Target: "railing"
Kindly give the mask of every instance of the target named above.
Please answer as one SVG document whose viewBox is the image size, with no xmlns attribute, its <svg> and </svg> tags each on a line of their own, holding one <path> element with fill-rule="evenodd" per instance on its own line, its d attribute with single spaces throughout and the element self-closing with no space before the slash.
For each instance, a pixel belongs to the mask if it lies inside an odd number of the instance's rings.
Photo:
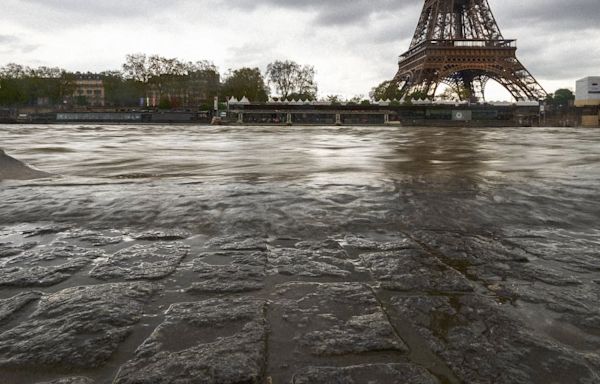
<svg viewBox="0 0 600 384">
<path fill-rule="evenodd" d="M 414 55 L 428 48 L 435 47 L 457 47 L 490 48 L 516 48 L 516 40 L 480 40 L 464 39 L 462 40 L 428 40 L 414 47 L 407 52 L 399 56 L 399 61 L 401 62 Z"/>
</svg>

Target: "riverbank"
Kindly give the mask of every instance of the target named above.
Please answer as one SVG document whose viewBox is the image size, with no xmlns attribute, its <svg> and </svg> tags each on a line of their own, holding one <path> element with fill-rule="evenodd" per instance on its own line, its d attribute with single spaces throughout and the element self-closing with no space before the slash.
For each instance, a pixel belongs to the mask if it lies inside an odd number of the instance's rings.
<svg viewBox="0 0 600 384">
<path fill-rule="evenodd" d="M 542 114 L 538 105 L 530 103 L 518 104 L 478 104 L 474 105 L 460 104 L 421 104 L 397 106 L 383 105 L 281 104 L 230 104 L 227 110 L 219 112 L 218 120 L 226 125 L 299 126 L 435 126 L 459 127 L 463 126 L 490 127 L 577 126 L 582 124 L 582 111 L 575 109 L 555 114 Z M 100 110 L 76 111 L 61 111 L 26 109 L 7 112 L 0 119 L 3 123 L 40 124 L 88 123 L 133 124 L 210 124 L 214 119 L 214 112 L 134 110 L 115 111 L 105 108 Z"/>
</svg>

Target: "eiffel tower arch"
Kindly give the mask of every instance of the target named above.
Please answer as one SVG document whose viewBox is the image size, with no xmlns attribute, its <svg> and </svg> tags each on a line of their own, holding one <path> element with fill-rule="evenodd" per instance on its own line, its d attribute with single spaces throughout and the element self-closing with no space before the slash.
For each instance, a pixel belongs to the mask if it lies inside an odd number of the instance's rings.
<svg viewBox="0 0 600 384">
<path fill-rule="evenodd" d="M 517 101 L 544 99 L 547 95 L 543 88 L 516 57 L 516 40 L 504 40 L 487 0 L 426 0 L 413 38 L 409 50 L 399 57 L 399 69 L 394 81 L 404 95 L 419 94 L 433 100 L 439 85 L 445 84 L 453 88 L 461 98 L 473 101 L 485 99 L 485 85 L 490 80 L 494 80 L 506 88 Z"/>
</svg>

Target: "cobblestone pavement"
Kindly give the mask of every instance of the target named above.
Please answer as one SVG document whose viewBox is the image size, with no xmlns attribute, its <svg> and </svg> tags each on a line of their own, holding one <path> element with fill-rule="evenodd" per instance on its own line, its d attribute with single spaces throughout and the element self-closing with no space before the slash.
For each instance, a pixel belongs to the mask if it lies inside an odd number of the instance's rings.
<svg viewBox="0 0 600 384">
<path fill-rule="evenodd" d="M 5 383 L 114 383 L 118 384 L 165 383 L 595 383 L 600 381 L 600 306 L 600 285 L 592 278 L 600 267 L 595 258 L 565 265 L 550 250 L 556 246 L 535 236 L 507 238 L 429 231 L 359 234 L 344 233 L 320 239 L 284 238 L 253 234 L 213 237 L 176 230 L 137 232 L 130 229 L 102 231 L 52 225 L 7 226 L 0 233 L 0 375 Z M 570 269 L 577 271 L 577 278 L 564 272 Z"/>
</svg>

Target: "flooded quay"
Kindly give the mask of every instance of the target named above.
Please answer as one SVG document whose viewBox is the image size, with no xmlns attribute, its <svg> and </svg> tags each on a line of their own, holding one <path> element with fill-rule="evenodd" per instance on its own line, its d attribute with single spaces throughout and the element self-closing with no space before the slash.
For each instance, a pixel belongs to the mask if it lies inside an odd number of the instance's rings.
<svg viewBox="0 0 600 384">
<path fill-rule="evenodd" d="M 0 146 L 9 155 L 53 176 L 34 180 L 0 180 L 0 383 L 18 384 L 266 383 L 323 384 L 600 383 L 600 130 L 564 128 L 472 128 L 254 127 L 53 125 L 0 126 Z"/>
</svg>

